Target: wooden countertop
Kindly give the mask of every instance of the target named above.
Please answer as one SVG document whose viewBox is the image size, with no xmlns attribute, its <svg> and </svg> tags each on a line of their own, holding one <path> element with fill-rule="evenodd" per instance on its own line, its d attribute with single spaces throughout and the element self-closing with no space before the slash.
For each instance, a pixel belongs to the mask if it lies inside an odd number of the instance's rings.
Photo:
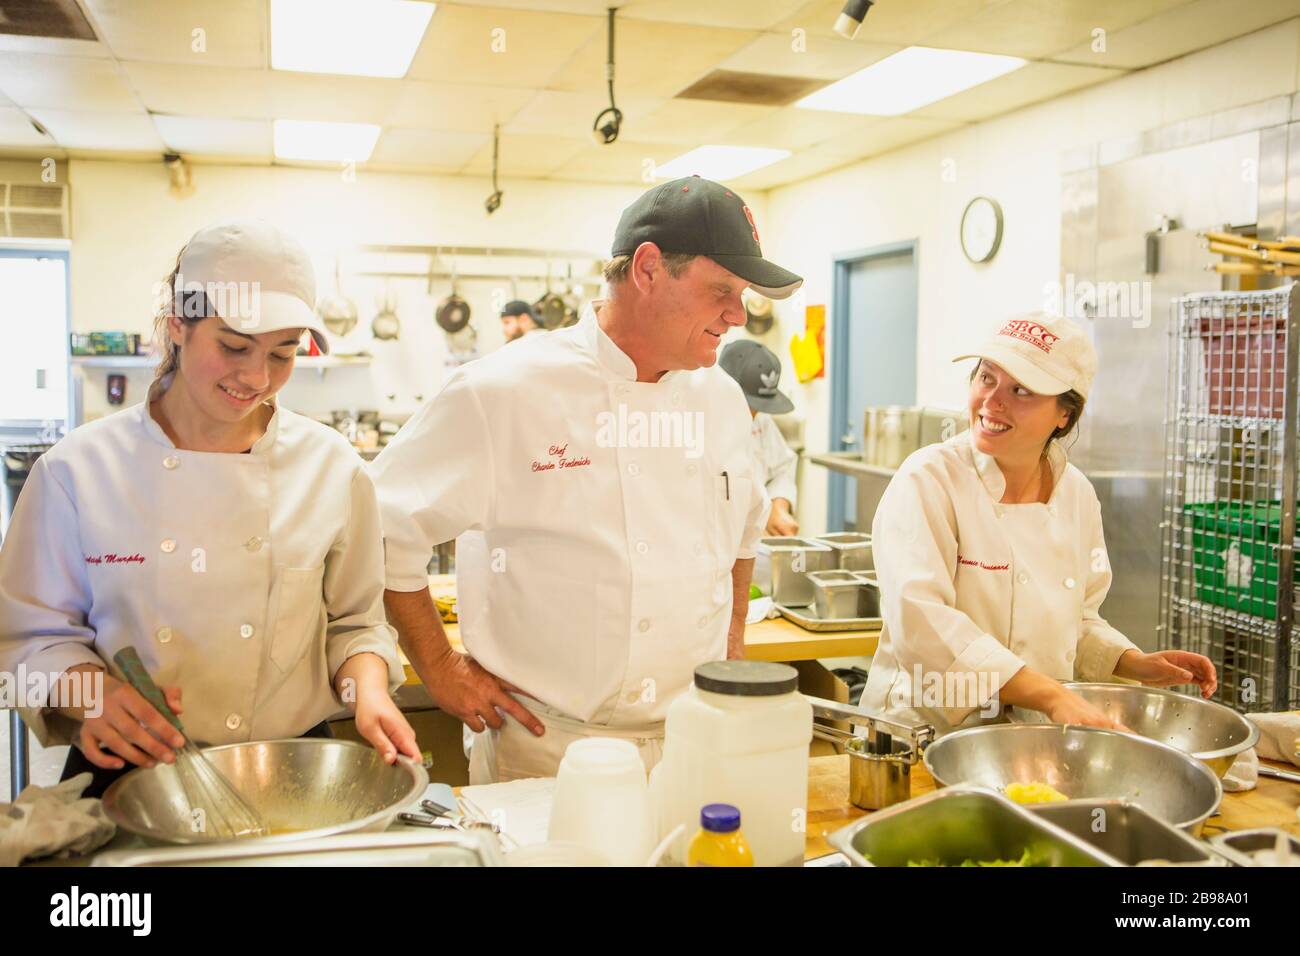
<svg viewBox="0 0 1300 956">
<path fill-rule="evenodd" d="M 745 637 L 746 658 L 756 660 L 783 662 L 841 657 L 869 656 L 874 654 L 879 638 L 878 630 L 831 632 L 810 632 L 782 617 L 747 625 Z M 453 575 L 431 575 L 430 592 L 435 596 L 455 594 L 455 579 Z M 444 625 L 454 650 L 463 651 L 458 624 Z M 402 660 L 408 685 L 419 684 L 420 680 L 403 653 Z"/>
<path fill-rule="evenodd" d="M 867 813 L 849 804 L 848 755 L 810 757 L 807 827 L 805 859 L 812 859 L 833 851 L 824 837 Z M 1240 793 L 1225 793 L 1219 812 L 1206 822 L 1203 837 L 1209 837 L 1225 831 L 1267 827 L 1280 827 L 1300 837 L 1300 821 L 1297 817 L 1297 809 L 1300 805 L 1300 785 L 1261 776 L 1256 789 Z M 936 789 L 933 779 L 922 764 L 912 768 L 911 796 L 917 797 Z M 1262 761 L 1280 769 L 1296 769 L 1286 764 Z"/>
</svg>

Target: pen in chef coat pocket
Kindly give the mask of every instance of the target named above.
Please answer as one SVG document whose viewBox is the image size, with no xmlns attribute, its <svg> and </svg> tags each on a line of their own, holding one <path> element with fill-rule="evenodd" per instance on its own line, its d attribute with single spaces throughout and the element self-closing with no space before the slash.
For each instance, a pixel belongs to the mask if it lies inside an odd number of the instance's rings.
<svg viewBox="0 0 1300 956">
<path fill-rule="evenodd" d="M 723 471 L 721 476 L 724 480 L 725 497 L 729 502 L 730 498 L 729 477 L 728 471 Z"/>
</svg>

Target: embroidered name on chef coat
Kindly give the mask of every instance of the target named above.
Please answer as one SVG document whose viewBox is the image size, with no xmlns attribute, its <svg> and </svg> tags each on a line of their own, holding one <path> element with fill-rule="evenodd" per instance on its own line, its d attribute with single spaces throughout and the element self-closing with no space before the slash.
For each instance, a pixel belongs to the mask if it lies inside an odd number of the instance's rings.
<svg viewBox="0 0 1300 956">
<path fill-rule="evenodd" d="M 965 558 L 959 554 L 958 557 L 958 564 L 966 566 L 978 567 L 984 570 L 995 571 L 1002 571 L 1009 570 L 1009 564 L 1002 564 L 994 565 L 975 560 Z"/>
<path fill-rule="evenodd" d="M 548 448 L 546 460 L 542 461 L 535 459 L 531 462 L 531 470 L 536 473 L 569 468 L 589 466 L 592 462 L 588 456 L 570 456 L 568 452 L 568 443 L 561 445 L 552 445 Z"/>
<path fill-rule="evenodd" d="M 114 553 L 100 555 L 85 555 L 85 562 L 92 565 L 113 564 L 142 564 L 146 561 L 142 554 L 121 555 Z"/>
</svg>

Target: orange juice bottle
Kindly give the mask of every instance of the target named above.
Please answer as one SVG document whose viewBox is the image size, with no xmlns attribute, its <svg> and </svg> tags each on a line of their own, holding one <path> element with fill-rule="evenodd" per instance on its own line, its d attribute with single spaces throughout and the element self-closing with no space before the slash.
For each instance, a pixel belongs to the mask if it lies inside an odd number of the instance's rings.
<svg viewBox="0 0 1300 956">
<path fill-rule="evenodd" d="M 740 830 L 740 811 L 734 806 L 726 804 L 709 804 L 702 808 L 700 816 L 701 829 L 690 843 L 688 850 L 688 866 L 725 867 L 753 867 L 753 859 L 749 846 Z"/>
</svg>

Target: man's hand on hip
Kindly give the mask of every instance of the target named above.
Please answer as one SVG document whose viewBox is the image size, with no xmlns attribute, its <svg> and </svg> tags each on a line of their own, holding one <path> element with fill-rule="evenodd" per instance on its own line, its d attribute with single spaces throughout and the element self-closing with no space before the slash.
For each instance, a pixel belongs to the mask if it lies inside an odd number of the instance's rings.
<svg viewBox="0 0 1300 956">
<path fill-rule="evenodd" d="M 520 692 L 518 688 L 492 674 L 467 655 L 452 651 L 426 686 L 430 694 L 439 706 L 459 719 L 477 733 L 488 727 L 499 730 L 503 723 L 502 712 L 512 716 L 538 737 L 544 733 L 544 725 L 510 694 Z"/>
</svg>

